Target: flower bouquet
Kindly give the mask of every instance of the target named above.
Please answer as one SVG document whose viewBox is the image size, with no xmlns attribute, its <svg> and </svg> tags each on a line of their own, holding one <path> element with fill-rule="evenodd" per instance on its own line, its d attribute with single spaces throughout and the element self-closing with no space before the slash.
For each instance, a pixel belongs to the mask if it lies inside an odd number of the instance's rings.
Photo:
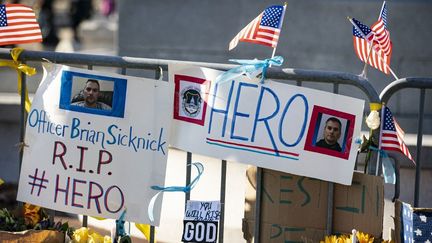
<svg viewBox="0 0 432 243">
<path fill-rule="evenodd" d="M 17 214 L 11 213 L 8 209 L 4 208 L 0 210 L 0 242 L 6 241 L 11 243 L 18 242 L 48 242 L 46 243 L 55 242 L 64 242 L 66 232 L 67 233 L 71 230 L 68 225 L 68 223 L 54 222 L 52 218 L 51 219 L 43 208 L 29 204 L 23 204 L 23 212 Z"/>
</svg>

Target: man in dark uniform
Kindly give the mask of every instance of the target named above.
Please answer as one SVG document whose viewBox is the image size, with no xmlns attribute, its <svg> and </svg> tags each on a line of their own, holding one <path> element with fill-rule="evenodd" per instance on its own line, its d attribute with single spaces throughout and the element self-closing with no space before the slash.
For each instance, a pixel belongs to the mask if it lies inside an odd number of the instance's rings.
<svg viewBox="0 0 432 243">
<path fill-rule="evenodd" d="M 323 136 L 324 134 L 324 138 L 320 140 L 316 143 L 316 146 L 325 148 L 333 150 L 340 152 L 342 151 L 342 149 L 338 142 L 339 137 L 340 139 L 341 133 L 341 124 L 340 120 L 334 117 L 331 117 L 327 119 L 325 126 Z"/>
</svg>

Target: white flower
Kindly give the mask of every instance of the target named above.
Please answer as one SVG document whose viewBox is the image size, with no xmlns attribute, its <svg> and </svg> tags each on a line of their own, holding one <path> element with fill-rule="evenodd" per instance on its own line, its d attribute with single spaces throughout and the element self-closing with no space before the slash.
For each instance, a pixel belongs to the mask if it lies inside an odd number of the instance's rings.
<svg viewBox="0 0 432 243">
<path fill-rule="evenodd" d="M 376 110 L 372 110 L 366 119 L 367 126 L 371 129 L 373 130 L 377 129 L 380 125 L 380 119 L 379 114 Z"/>
</svg>

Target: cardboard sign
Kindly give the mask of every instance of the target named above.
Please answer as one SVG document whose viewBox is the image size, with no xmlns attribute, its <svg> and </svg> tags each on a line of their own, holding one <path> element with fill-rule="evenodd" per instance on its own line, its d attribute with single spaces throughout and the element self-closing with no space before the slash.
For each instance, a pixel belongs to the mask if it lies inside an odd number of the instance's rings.
<svg viewBox="0 0 432 243">
<path fill-rule="evenodd" d="M 152 185 L 164 186 L 168 144 L 167 139 L 170 132 L 172 87 L 166 82 L 92 71 L 51 64 L 45 66 L 45 74 L 34 98 L 27 122 L 24 152 L 18 194 L 18 200 L 65 212 L 109 218 L 118 218 L 124 208 L 128 208 L 126 217 L 129 221 L 159 225 L 161 201 L 156 202 L 154 214 L 155 221 L 151 223 L 146 210 L 151 198 L 158 192 L 151 189 Z"/>
<path fill-rule="evenodd" d="M 182 237 L 182 242 L 216 242 L 217 238 L 218 226 L 218 222 L 220 218 L 220 201 L 188 201 L 186 207 L 184 223 L 184 231 Z"/>
<path fill-rule="evenodd" d="M 261 202 L 262 237 L 260 242 L 318 242 L 324 239 L 326 228 L 328 197 L 328 182 L 265 169 L 263 181 L 263 198 Z M 354 173 L 352 186 L 346 186 L 335 184 L 334 191 L 333 220 L 333 234 L 340 233 L 350 234 L 353 229 L 370 234 L 380 239 L 382 232 L 384 208 L 384 193 L 383 178 L 359 173 Z M 252 238 L 254 231 L 255 181 L 256 168 L 250 168 L 247 172 L 249 183 L 247 183 L 245 203 L 245 216 L 243 226 L 245 238 L 249 243 Z"/>
<path fill-rule="evenodd" d="M 171 145 L 184 150 L 218 158 L 250 164 L 262 167 L 349 185 L 351 183 L 357 148 L 355 138 L 359 136 L 361 127 L 364 101 L 336 94 L 266 80 L 264 84 L 260 84 L 257 80 L 253 82 L 242 76 L 228 82 L 216 84 L 213 82 L 222 72 L 210 69 L 183 65 L 169 65 L 169 81 L 175 84 L 173 133 Z"/>
</svg>

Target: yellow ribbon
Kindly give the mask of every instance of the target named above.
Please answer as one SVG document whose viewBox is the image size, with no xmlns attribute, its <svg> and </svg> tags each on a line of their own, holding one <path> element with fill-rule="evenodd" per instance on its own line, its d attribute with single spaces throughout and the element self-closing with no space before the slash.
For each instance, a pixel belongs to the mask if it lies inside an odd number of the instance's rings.
<svg viewBox="0 0 432 243">
<path fill-rule="evenodd" d="M 146 238 L 148 240 L 150 240 L 150 225 L 148 224 L 141 224 L 135 223 L 136 228 L 138 228 Z M 156 239 L 154 239 L 154 242 L 156 243 Z M 155 235 L 156 235 L 156 229 L 155 231 Z M 155 238 L 157 237 L 153 237 Z"/>
<path fill-rule="evenodd" d="M 21 95 L 22 85 L 22 80 L 21 73 L 23 73 L 29 76 L 36 74 L 36 69 L 25 64 L 23 64 L 18 60 L 19 56 L 24 50 L 23 48 L 13 48 L 11 51 L 11 56 L 13 60 L 12 61 L 8 60 L 0 61 L 0 66 L 3 66 L 12 68 L 16 70 L 18 78 L 17 77 L 18 85 L 17 83 L 18 90 L 18 94 Z M 28 92 L 26 88 L 25 93 L 25 109 L 28 113 L 30 111 L 31 103 L 29 99 Z"/>
<path fill-rule="evenodd" d="M 372 103 L 368 104 L 370 105 L 370 110 L 373 111 L 375 110 L 376 111 L 380 110 L 382 108 L 382 104 L 380 103 Z"/>
<path fill-rule="evenodd" d="M 150 225 L 148 224 L 143 224 L 135 223 L 136 228 L 144 235 L 147 240 L 150 240 Z M 99 220 L 105 220 L 105 218 L 93 216 L 90 216 L 93 218 Z M 156 243 L 156 239 L 154 239 L 154 242 Z M 155 229 L 155 233 L 156 235 L 156 231 Z"/>
</svg>

